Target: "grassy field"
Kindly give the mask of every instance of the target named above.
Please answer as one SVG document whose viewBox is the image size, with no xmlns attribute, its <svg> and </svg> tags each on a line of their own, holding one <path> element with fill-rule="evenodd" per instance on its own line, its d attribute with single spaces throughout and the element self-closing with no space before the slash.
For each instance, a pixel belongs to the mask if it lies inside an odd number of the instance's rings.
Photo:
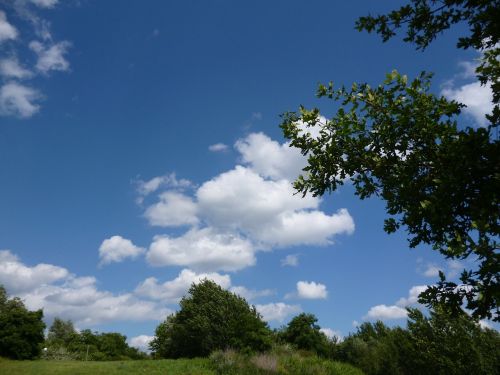
<svg viewBox="0 0 500 375">
<path fill-rule="evenodd" d="M 108 375 L 121 374 L 172 375 L 182 374 L 195 375 L 212 375 L 216 373 L 210 368 L 208 359 L 176 360 L 149 360 L 127 361 L 100 362 L 66 361 L 47 361 L 43 360 L 33 361 L 12 361 L 0 359 L 0 374 L 5 375 Z"/>
</svg>

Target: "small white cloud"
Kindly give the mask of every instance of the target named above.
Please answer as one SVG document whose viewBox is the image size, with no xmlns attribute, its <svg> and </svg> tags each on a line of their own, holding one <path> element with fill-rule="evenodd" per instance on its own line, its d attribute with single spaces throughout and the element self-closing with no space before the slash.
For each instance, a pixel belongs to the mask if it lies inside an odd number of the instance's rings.
<svg viewBox="0 0 500 375">
<path fill-rule="evenodd" d="M 147 181 L 139 180 L 136 181 L 137 187 L 137 191 L 141 198 L 139 203 L 142 203 L 142 199 L 146 196 L 154 192 L 163 187 L 181 190 L 192 186 L 192 182 L 188 180 L 184 179 L 178 179 L 175 173 L 172 173 L 161 176 L 157 176 Z"/>
<path fill-rule="evenodd" d="M 139 335 L 131 338 L 128 341 L 129 345 L 138 349 L 145 352 L 149 352 L 149 346 L 150 342 L 154 339 L 154 336 L 143 335 Z"/>
<path fill-rule="evenodd" d="M 71 45 L 69 42 L 65 41 L 60 42 L 47 46 L 37 41 L 32 41 L 29 46 L 37 55 L 38 59 L 36 65 L 36 69 L 41 72 L 45 74 L 51 71 L 65 71 L 69 70 L 69 63 L 64 56 Z"/>
<path fill-rule="evenodd" d="M 320 283 L 303 281 L 299 281 L 297 284 L 297 295 L 299 298 L 310 299 L 323 299 L 327 298 L 328 292 L 326 286 Z"/>
<path fill-rule="evenodd" d="M 249 289 L 243 286 L 235 286 L 230 289 L 231 292 L 236 294 L 244 298 L 249 301 L 257 298 L 262 297 L 270 296 L 275 294 L 275 291 L 270 289 L 258 290 L 253 289 Z"/>
<path fill-rule="evenodd" d="M 181 193 L 170 191 L 162 193 L 159 197 L 160 201 L 152 205 L 146 210 L 144 215 L 148 220 L 151 225 L 165 227 L 169 227 L 187 225 L 193 225 L 198 223 L 197 212 L 197 207 L 191 198 Z"/>
<path fill-rule="evenodd" d="M 209 146 L 209 151 L 214 152 L 223 152 L 227 151 L 229 147 L 226 144 L 222 143 L 217 143 Z"/>
<path fill-rule="evenodd" d="M 287 317 L 291 315 L 296 314 L 302 311 L 301 307 L 298 305 L 290 305 L 280 302 L 276 303 L 272 303 L 260 305 L 255 306 L 257 310 L 262 316 L 265 321 L 274 321 L 283 322 Z"/>
<path fill-rule="evenodd" d="M 40 107 L 37 102 L 41 97 L 40 93 L 36 90 L 27 86 L 25 86 L 15 82 L 11 82 L 0 87 L 0 115 L 7 116 L 16 116 L 22 118 L 29 118 L 39 111 Z"/>
<path fill-rule="evenodd" d="M 114 262 L 121 262 L 127 258 L 131 258 L 133 259 L 144 253 L 145 249 L 134 245 L 131 241 L 120 236 L 116 235 L 103 241 L 99 249 L 100 265 L 108 264 Z"/>
<path fill-rule="evenodd" d="M 331 340 L 335 338 L 337 338 L 338 341 L 342 341 L 343 339 L 342 333 L 339 331 L 328 328 L 321 328 L 320 331 L 321 332 L 324 334 Z"/>
<path fill-rule="evenodd" d="M 396 303 L 397 306 L 404 307 L 418 303 L 418 298 L 421 293 L 425 291 L 428 287 L 427 285 L 420 285 L 416 286 L 413 286 L 410 290 L 407 298 L 400 298 Z"/>
<path fill-rule="evenodd" d="M 398 306 L 389 306 L 383 305 L 378 305 L 371 308 L 370 309 L 364 319 L 383 320 L 389 320 L 407 318 L 407 310 Z"/>
<path fill-rule="evenodd" d="M 59 0 L 30 0 L 32 3 L 39 7 L 44 8 L 52 8 L 57 4 Z"/>
<path fill-rule="evenodd" d="M 281 259 L 281 265 L 284 266 L 289 266 L 294 267 L 298 266 L 299 262 L 299 258 L 298 254 L 289 254 L 291 255 L 287 255 L 285 258 Z"/>
<path fill-rule="evenodd" d="M 215 271 L 219 270 L 230 271 L 235 271 L 255 264 L 254 248 L 250 242 L 234 234 L 218 232 L 211 228 L 207 228 L 201 229 L 193 228 L 182 236 L 175 238 L 167 236 L 156 236 L 149 249 L 147 255 L 147 259 L 150 264 L 154 266 L 166 266 L 170 265 L 185 266 L 204 271 Z"/>
<path fill-rule="evenodd" d="M 188 269 L 184 269 L 180 273 L 174 280 L 168 281 L 162 284 L 159 284 L 157 279 L 152 277 L 145 280 L 135 289 L 135 293 L 140 296 L 156 300 L 161 300 L 170 303 L 177 303 L 187 292 L 193 283 L 198 283 L 202 280 L 207 279 L 213 281 L 225 289 L 229 288 L 231 285 L 231 279 L 229 275 L 223 275 L 216 273 L 205 273 L 197 274 L 193 271 Z"/>
<path fill-rule="evenodd" d="M 17 38 L 18 34 L 17 29 L 12 25 L 8 22 L 5 12 L 4 12 L 0 10 L 0 43 L 1 43 L 7 40 L 13 40 Z"/>
<path fill-rule="evenodd" d="M 479 321 L 479 326 L 480 324 L 481 328 L 486 329 L 493 329 L 493 326 L 488 320 L 484 319 Z"/>
<path fill-rule="evenodd" d="M 427 277 L 431 277 L 434 278 L 438 276 L 439 275 L 439 271 L 441 271 L 441 269 L 437 266 L 433 264 L 428 264 L 426 269 L 424 270 L 423 275 Z"/>
<path fill-rule="evenodd" d="M 485 115 L 491 113 L 493 108 L 491 86 L 489 85 L 483 85 L 479 82 L 472 82 L 474 83 L 465 84 L 458 87 L 447 87 L 443 89 L 441 93 L 448 99 L 457 101 L 466 105 L 467 107 L 463 109 L 464 113 L 469 114 L 476 122 L 480 126 L 486 126 L 487 122 Z"/>
<path fill-rule="evenodd" d="M 29 70 L 24 68 L 15 57 L 10 57 L 12 58 L 7 58 L 0 60 L 0 75 L 5 76 L 3 77 L 10 78 L 23 79 L 32 77 L 33 73 Z"/>
</svg>

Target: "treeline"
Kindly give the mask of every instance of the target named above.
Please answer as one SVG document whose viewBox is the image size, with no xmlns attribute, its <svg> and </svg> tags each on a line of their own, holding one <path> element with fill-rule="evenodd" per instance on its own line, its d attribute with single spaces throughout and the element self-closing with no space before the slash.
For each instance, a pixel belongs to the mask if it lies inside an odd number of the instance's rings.
<svg viewBox="0 0 500 375">
<path fill-rule="evenodd" d="M 44 333 L 46 326 L 43 320 L 43 310 L 29 311 L 19 298 L 8 298 L 5 288 L 0 285 L 0 357 L 15 359 L 33 359 L 38 358 L 66 360 L 70 359 L 85 360 L 110 360 L 141 359 L 149 357 L 137 349 L 129 346 L 126 341 L 126 336 L 118 333 L 98 333 L 87 329 L 77 332 L 71 321 L 66 321 L 56 318 L 49 329 L 46 339 Z"/>
<path fill-rule="evenodd" d="M 361 369 L 368 375 L 431 374 L 500 374 L 500 336 L 497 331 L 482 327 L 466 313 L 453 314 L 443 306 L 435 307 L 427 316 L 417 309 L 408 309 L 407 328 L 391 328 L 379 321 L 375 323 L 364 323 L 358 327 L 356 332 L 341 341 L 336 337 L 329 339 L 321 330 L 314 315 L 303 313 L 293 318 L 288 325 L 276 330 L 271 330 L 255 309 L 242 298 L 222 288 L 213 282 L 206 280 L 191 287 L 188 294 L 180 301 L 180 310 L 170 316 L 157 327 L 150 349 L 154 358 L 173 358 L 206 356 L 215 352 L 235 350 L 240 353 L 277 352 L 276 347 L 290 347 L 303 356 L 315 355 L 327 359 L 349 363 Z"/>
</svg>

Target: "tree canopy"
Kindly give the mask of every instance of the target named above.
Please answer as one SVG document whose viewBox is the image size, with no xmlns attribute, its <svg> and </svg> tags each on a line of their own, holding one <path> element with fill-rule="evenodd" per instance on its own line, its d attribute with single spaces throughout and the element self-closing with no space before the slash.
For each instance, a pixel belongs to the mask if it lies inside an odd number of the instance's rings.
<svg viewBox="0 0 500 375">
<path fill-rule="evenodd" d="M 157 327 L 154 340 L 149 344 L 154 356 L 166 358 L 193 357 L 206 356 L 216 350 L 233 349 L 247 351 L 263 351 L 270 348 L 271 340 L 271 333 L 268 327 L 254 307 L 249 305 L 245 299 L 224 289 L 212 281 L 205 280 L 197 284 L 193 284 L 189 290 L 188 295 L 182 298 L 179 311 L 171 315 Z"/>
<path fill-rule="evenodd" d="M 309 160 L 304 172 L 294 183 L 294 187 L 303 194 L 322 195 L 335 190 L 349 180 L 353 183 L 356 194 L 362 199 L 377 195 L 385 200 L 388 217 L 384 224 L 385 232 L 392 233 L 402 227 L 408 231 L 410 248 L 426 243 L 447 258 L 456 259 L 472 258 L 478 266 L 474 269 L 463 271 L 459 284 L 449 281 L 442 272 L 439 282 L 421 295 L 421 301 L 429 305 L 445 302 L 456 313 L 464 306 L 472 311 L 473 317 L 500 320 L 498 309 L 500 297 L 499 273 L 500 269 L 498 239 L 500 232 L 499 194 L 500 190 L 500 143 L 492 133 L 498 122 L 498 105 L 491 116 L 489 128 L 460 128 L 457 123 L 457 117 L 465 105 L 434 94 L 430 91 L 432 74 L 424 73 L 412 80 L 393 70 L 379 86 L 372 87 L 366 83 L 337 88 L 331 83 L 319 86 L 317 96 L 337 102 L 341 106 L 332 118 L 325 121 L 317 108 L 284 113 L 281 126 L 292 147 L 298 147 Z M 459 40 L 459 47 L 492 48 L 483 52 L 483 61 L 476 71 L 482 83 L 490 83 L 498 104 L 498 56 L 496 45 L 500 17 L 490 18 L 490 14 L 498 13 L 498 2 L 444 1 L 436 8 L 438 1 L 415 0 L 408 5 L 385 16 L 359 18 L 357 28 L 370 31 L 377 30 L 387 41 L 403 24 L 408 24 L 406 41 L 415 42 L 418 48 L 424 48 L 441 32 L 460 20 L 469 22 L 471 34 Z M 483 37 L 490 38 L 479 44 Z"/>
</svg>

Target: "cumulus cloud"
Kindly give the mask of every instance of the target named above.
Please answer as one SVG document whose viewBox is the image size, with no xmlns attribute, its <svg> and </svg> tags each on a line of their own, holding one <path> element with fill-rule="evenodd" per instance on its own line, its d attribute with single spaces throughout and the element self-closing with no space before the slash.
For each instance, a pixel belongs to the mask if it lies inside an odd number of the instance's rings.
<svg viewBox="0 0 500 375">
<path fill-rule="evenodd" d="M 226 144 L 222 143 L 215 143 L 217 144 L 213 144 L 208 147 L 209 151 L 214 152 L 224 152 L 228 150 L 228 146 Z"/>
<path fill-rule="evenodd" d="M 41 97 L 40 93 L 36 90 L 30 87 L 14 82 L 9 82 L 0 87 L 0 115 L 11 115 L 23 118 L 29 118 L 38 112 L 40 108 L 39 104 L 37 102 Z"/>
<path fill-rule="evenodd" d="M 108 291 L 99 290 L 96 285 L 98 281 L 93 277 L 77 277 L 64 268 L 48 264 L 40 264 L 33 266 L 24 265 L 11 251 L 0 251 L 0 283 L 5 286 L 9 294 L 21 297 L 30 310 L 43 309 L 45 317 L 50 320 L 57 316 L 66 319 L 71 319 L 77 326 L 92 326 L 100 323 L 131 320 L 140 321 L 165 319 L 163 318 L 172 311 L 157 302 L 142 300 L 130 293 L 114 294 Z"/>
<path fill-rule="evenodd" d="M 0 75 L 1 75 L 7 78 L 23 79 L 32 77 L 33 73 L 29 70 L 23 67 L 15 57 L 9 57 L 11 58 L 0 59 Z"/>
<path fill-rule="evenodd" d="M 339 331 L 328 328 L 321 328 L 320 331 L 321 332 L 324 334 L 331 340 L 335 338 L 339 341 L 342 341 L 343 337 L 341 332 Z"/>
<path fill-rule="evenodd" d="M 221 270 L 228 271 L 235 271 L 255 264 L 255 259 L 253 246 L 249 241 L 231 233 L 225 233 L 219 232 L 211 228 L 205 228 L 201 229 L 193 228 L 180 237 L 156 236 L 151 244 L 147 255 L 147 259 L 150 264 L 154 266 L 167 266 L 171 265 L 182 266 L 187 266 L 196 270 L 209 271 Z"/>
<path fill-rule="evenodd" d="M 47 46 L 40 42 L 36 41 L 32 41 L 29 46 L 37 55 L 36 69 L 45 74 L 51 71 L 65 71 L 69 70 L 69 63 L 64 56 L 71 45 L 69 42 L 65 41 L 60 42 Z"/>
<path fill-rule="evenodd" d="M 441 271 L 441 269 L 437 266 L 433 264 L 428 264 L 426 268 L 423 273 L 424 276 L 429 277 L 436 277 L 439 275 L 439 271 Z"/>
<path fill-rule="evenodd" d="M 327 298 L 328 292 L 326 286 L 320 283 L 303 281 L 299 281 L 297 284 L 297 295 L 299 298 L 310 299 L 323 299 Z"/>
<path fill-rule="evenodd" d="M 383 305 L 378 305 L 371 308 L 370 309 L 364 319 L 383 320 L 389 320 L 407 318 L 407 311 L 403 308 L 395 305 L 389 306 L 382 304 Z"/>
<path fill-rule="evenodd" d="M 103 241 L 99 249 L 100 264 L 102 265 L 111 263 L 116 262 L 121 262 L 127 258 L 131 258 L 133 259 L 144 253 L 145 249 L 135 245 L 129 240 L 117 235 L 115 235 Z"/>
<path fill-rule="evenodd" d="M 259 305 L 259 304 L 255 306 L 257 310 L 262 316 L 265 321 L 273 321 L 282 322 L 291 315 L 296 314 L 302 311 L 301 307 L 298 305 L 289 305 L 282 302 L 272 303 Z"/>
<path fill-rule="evenodd" d="M 185 269 L 174 279 L 159 285 L 157 278 L 152 277 L 145 280 L 135 289 L 135 293 L 140 296 L 156 300 L 161 300 L 170 303 L 177 303 L 187 292 L 193 283 L 198 283 L 202 280 L 207 279 L 213 281 L 225 289 L 229 288 L 231 284 L 231 279 L 229 275 L 223 275 L 216 273 L 204 273 L 196 274 L 193 270 Z"/>
<path fill-rule="evenodd" d="M 397 306 L 404 307 L 415 304 L 418 302 L 418 296 L 428 288 L 428 286 L 426 285 L 420 285 L 416 286 L 413 286 L 410 290 L 408 294 L 408 297 L 404 298 L 400 298 L 396 303 Z"/>
<path fill-rule="evenodd" d="M 294 267 L 298 266 L 299 263 L 298 254 L 291 254 L 289 255 L 288 255 L 280 261 L 282 266 L 289 266 Z"/>
<path fill-rule="evenodd" d="M 154 339 L 154 336 L 143 335 L 139 335 L 131 338 L 128 341 L 129 345 L 138 349 L 145 352 L 149 352 L 149 346 L 150 342 Z"/>
<path fill-rule="evenodd" d="M 233 286 L 235 287 L 231 287 L 230 291 L 244 298 L 249 301 L 257 298 L 262 297 L 270 296 L 275 294 L 275 291 L 270 289 L 258 290 L 253 289 L 249 289 L 243 286 Z"/>
<path fill-rule="evenodd" d="M 158 202 L 148 207 L 144 215 L 148 220 L 151 225 L 158 226 L 167 227 L 187 225 L 193 225 L 198 223 L 197 212 L 197 207 L 191 198 L 181 193 L 173 191 L 168 191 L 160 194 Z"/>
<path fill-rule="evenodd" d="M 457 101 L 466 105 L 467 107 L 462 110 L 466 113 L 470 115 L 476 122 L 479 126 L 487 126 L 487 121 L 484 115 L 491 113 L 493 108 L 491 86 L 489 85 L 483 85 L 479 82 L 472 82 L 474 83 L 465 84 L 458 87 L 447 87 L 442 90 L 442 94 L 449 99 Z"/>
<path fill-rule="evenodd" d="M 0 9 L 0 43 L 1 43 L 8 40 L 12 40 L 16 39 L 18 35 L 18 31 L 17 30 L 13 25 L 8 22 L 6 14 L 2 11 Z"/>
</svg>

